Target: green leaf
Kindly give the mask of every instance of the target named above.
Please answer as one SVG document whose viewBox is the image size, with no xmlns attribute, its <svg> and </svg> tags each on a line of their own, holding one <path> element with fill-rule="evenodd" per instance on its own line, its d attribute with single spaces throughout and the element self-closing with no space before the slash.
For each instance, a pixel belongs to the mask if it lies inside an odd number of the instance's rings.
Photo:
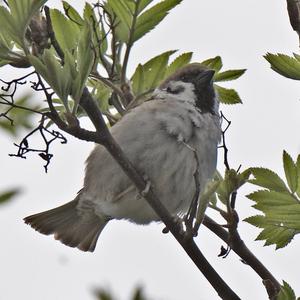
<svg viewBox="0 0 300 300">
<path fill-rule="evenodd" d="M 285 174 L 287 181 L 287 182 L 292 193 L 293 193 L 296 191 L 298 183 L 298 178 L 297 169 L 296 165 L 289 154 L 285 151 L 283 153 L 283 161 Z"/>
<path fill-rule="evenodd" d="M 126 0 L 108 0 L 107 3 L 113 10 L 114 12 L 118 17 L 122 23 L 128 27 L 128 29 L 130 29 L 132 22 L 132 13 L 126 4 L 125 5 Z"/>
<path fill-rule="evenodd" d="M 215 89 L 217 92 L 219 99 L 220 102 L 224 104 L 233 104 L 242 103 L 242 102 L 237 92 L 233 89 L 228 89 L 220 86 L 216 84 L 214 84 Z"/>
<path fill-rule="evenodd" d="M 281 287 L 279 294 L 277 296 L 276 300 L 296 300 L 296 296 L 293 290 L 287 282 L 283 281 L 283 285 Z"/>
<path fill-rule="evenodd" d="M 214 71 L 219 72 L 221 70 L 222 66 L 223 66 L 221 57 L 220 56 L 216 56 L 216 57 L 205 60 L 201 62 L 201 64 L 206 66 L 211 69 L 216 70 Z"/>
<path fill-rule="evenodd" d="M 97 81 L 92 84 L 93 88 L 92 92 L 93 98 L 98 104 L 101 111 L 102 112 L 108 111 L 109 107 L 109 99 L 111 95 L 112 92 L 110 88 L 109 88 L 101 82 Z"/>
<path fill-rule="evenodd" d="M 297 188 L 296 193 L 298 196 L 299 198 L 300 196 L 300 155 L 298 155 L 296 163 L 297 175 L 298 180 L 297 183 Z"/>
<path fill-rule="evenodd" d="M 75 72 L 75 63 L 71 56 L 67 51 L 65 54 L 65 63 L 62 67 L 58 61 L 55 56 L 50 49 L 45 49 L 43 54 L 41 58 L 42 60 L 32 55 L 28 55 L 28 58 L 38 73 L 44 78 L 59 97 L 62 101 L 66 109 L 69 110 L 68 97 L 71 93 L 71 87 L 74 80 L 72 76 Z"/>
<path fill-rule="evenodd" d="M 279 192 L 273 191 L 261 190 L 247 195 L 248 198 L 256 202 L 256 203 L 253 207 L 260 211 L 265 215 L 253 216 L 244 220 L 247 222 L 264 230 L 258 235 L 257 240 L 266 240 L 265 245 L 275 244 L 277 249 L 286 246 L 293 238 L 298 233 L 300 233 L 300 201 L 288 192 Z"/>
<path fill-rule="evenodd" d="M 135 96 L 140 95 L 144 90 L 144 73 L 143 66 L 140 64 L 139 64 L 136 69 L 131 79 L 132 85 L 132 89 Z"/>
<path fill-rule="evenodd" d="M 105 28 L 102 27 L 102 25 L 96 26 L 94 25 L 98 23 L 93 7 L 88 3 L 85 4 L 84 13 L 84 20 L 88 23 L 90 24 L 92 41 L 93 47 L 95 49 L 94 54 L 96 55 L 95 62 L 97 58 L 98 59 L 100 52 L 103 56 L 106 53 L 108 45 L 107 37 L 108 37 L 107 33 L 105 32 Z"/>
<path fill-rule="evenodd" d="M 128 8 L 124 3 L 124 0 L 122 0 L 121 7 L 119 1 L 120 0 L 108 0 L 105 4 L 105 9 L 107 13 L 111 16 L 112 22 L 111 26 L 114 26 L 115 30 L 115 35 L 117 39 L 118 40 L 124 43 L 128 42 L 130 30 L 130 26 L 125 23 L 129 23 L 131 26 L 132 20 L 131 21 L 132 15 Z M 127 20 L 126 22 L 122 21 L 122 18 Z"/>
<path fill-rule="evenodd" d="M 300 61 L 300 55 L 299 55 L 295 53 L 293 53 L 294 57 L 299 61 Z"/>
<path fill-rule="evenodd" d="M 154 1 L 152 0 L 140 0 L 138 8 L 138 14 L 139 14 L 152 2 Z"/>
<path fill-rule="evenodd" d="M 142 66 L 138 66 L 131 79 L 134 94 L 137 96 L 142 93 L 147 92 L 157 87 L 157 86 L 164 77 L 165 72 L 168 64 L 169 58 L 172 54 L 176 52 L 175 50 L 171 50 L 163 53 L 151 59 Z"/>
<path fill-rule="evenodd" d="M 297 80 L 300 80 L 300 61 L 297 59 L 293 57 L 288 56 L 284 54 L 274 54 L 268 53 L 263 57 L 271 64 L 271 68 L 278 73 L 284 76 L 285 77 Z"/>
<path fill-rule="evenodd" d="M 254 184 L 263 187 L 267 189 L 276 191 L 281 192 L 288 192 L 288 189 L 283 180 L 274 172 L 269 169 L 263 168 L 251 168 L 250 170 L 255 178 L 248 181 Z"/>
<path fill-rule="evenodd" d="M 165 0 L 161 2 L 160 2 L 144 12 L 138 17 L 134 31 L 133 40 L 134 41 L 136 41 L 153 29 L 166 17 L 169 11 L 179 4 L 182 0 Z"/>
<path fill-rule="evenodd" d="M 220 73 L 216 73 L 214 77 L 214 81 L 217 82 L 224 81 L 228 81 L 237 79 L 245 73 L 246 69 L 239 69 L 235 70 L 228 70 Z"/>
<path fill-rule="evenodd" d="M 273 212 L 278 209 L 279 206 L 284 206 L 287 211 L 288 207 L 290 212 L 294 207 L 294 205 L 300 205 L 300 204 L 294 196 L 287 192 L 268 191 L 266 190 L 259 190 L 248 195 L 246 196 L 250 199 L 256 202 L 257 202 L 253 207 L 260 210 L 264 212 L 269 212 L 269 211 Z"/>
<path fill-rule="evenodd" d="M 225 205 L 227 205 L 230 199 L 230 196 L 232 192 L 237 190 L 242 183 L 241 178 L 243 178 L 243 176 L 232 169 L 228 170 L 226 170 L 225 173 L 224 180 L 222 177 L 219 173 L 217 175 L 219 179 L 220 183 L 217 190 L 217 194 L 220 201 Z"/>
<path fill-rule="evenodd" d="M 261 228 L 263 228 L 262 232 L 257 236 L 256 240 L 265 240 L 265 246 L 268 246 L 274 244 L 276 245 L 276 249 L 282 248 L 289 244 L 295 235 L 296 234 L 300 232 L 289 228 L 285 228 L 278 223 L 273 222 L 264 216 L 256 215 L 258 216 L 253 216 L 245 219 L 244 222 L 245 221 L 254 226 Z M 270 224 L 270 223 L 274 223 L 275 224 Z"/>
<path fill-rule="evenodd" d="M 186 52 L 188 53 L 184 53 L 179 56 L 170 64 L 166 70 L 164 78 L 166 78 L 172 74 L 177 70 L 182 67 L 190 63 L 193 53 L 194 52 Z"/>
<path fill-rule="evenodd" d="M 0 203 L 1 205 L 8 202 L 14 197 L 18 194 L 19 194 L 20 190 L 18 189 L 12 189 L 1 193 L 0 196 Z"/>
<path fill-rule="evenodd" d="M 65 11 L 65 15 L 72 21 L 81 26 L 85 25 L 84 24 L 84 21 L 80 15 L 70 4 L 65 1 L 62 1 L 64 10 Z"/>
<path fill-rule="evenodd" d="M 41 6 L 47 2 L 47 0 L 22 0 L 24 1 L 16 0 L 8 0 L 8 4 L 10 9 L 10 12 L 2 6 L 0 6 L 0 27 L 2 31 L 6 31 L 14 41 L 17 45 L 25 50 L 26 46 L 24 40 L 25 32 L 32 17 L 38 10 Z"/>
<path fill-rule="evenodd" d="M 52 24 L 55 34 L 56 39 L 63 50 L 65 53 L 67 49 L 71 54 L 74 51 L 77 45 L 78 41 L 78 36 L 80 32 L 80 29 L 78 25 L 72 21 L 68 19 L 57 9 L 51 9 L 50 14 L 51 12 L 51 16 Z"/>
<path fill-rule="evenodd" d="M 92 49 L 91 40 L 91 33 L 89 24 L 86 22 L 81 32 L 79 38 L 78 46 L 77 59 L 77 75 L 74 82 L 72 84 L 72 96 L 75 101 L 77 107 L 79 103 L 85 84 L 93 66 L 94 60 L 94 53 Z"/>
<path fill-rule="evenodd" d="M 1 32 L 7 36 L 16 43 L 17 43 L 19 47 L 21 47 L 23 43 L 22 41 L 22 37 L 20 37 L 18 32 L 16 29 L 15 21 L 9 12 L 5 7 L 1 6 L 0 7 L 0 24 Z"/>
</svg>

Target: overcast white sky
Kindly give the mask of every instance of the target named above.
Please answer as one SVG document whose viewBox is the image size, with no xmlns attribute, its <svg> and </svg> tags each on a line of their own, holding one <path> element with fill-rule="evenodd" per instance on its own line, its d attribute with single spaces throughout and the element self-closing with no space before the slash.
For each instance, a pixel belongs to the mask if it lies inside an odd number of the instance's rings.
<svg viewBox="0 0 300 300">
<path fill-rule="evenodd" d="M 0 161 L 1 171 L 0 190 L 18 185 L 23 188 L 23 193 L 11 203 L 0 208 L 0 235 L 1 239 L 0 262 L 0 300 L 28 299 L 33 300 L 69 300 L 95 300 L 92 291 L 98 287 L 110 288 L 119 300 L 128 299 L 132 289 L 138 285 L 143 286 L 149 299 L 157 300 L 208 299 L 218 299 L 217 295 L 171 236 L 161 234 L 162 225 L 139 226 L 119 221 L 111 222 L 100 236 L 95 253 L 84 253 L 61 244 L 52 238 L 39 234 L 23 223 L 22 218 L 27 215 L 57 206 L 71 200 L 82 185 L 84 160 L 94 145 L 69 138 L 67 146 L 58 144 L 53 149 L 55 156 L 50 166 L 48 175 L 44 173 L 41 159 L 31 156 L 26 160 L 11 158 L 7 154 L 14 151 L 13 141 L 0 131 Z M 284 148 L 294 157 L 300 152 L 299 131 L 300 125 L 299 110 L 300 106 L 298 83 L 284 78 L 271 71 L 268 64 L 262 57 L 266 52 L 281 52 L 289 54 L 299 51 L 297 36 L 290 27 L 286 10 L 286 1 L 282 0 L 226 0 L 183 0 L 182 4 L 172 11 L 162 24 L 137 44 L 131 56 L 129 72 L 133 71 L 138 64 L 168 49 L 179 49 L 180 53 L 194 51 L 194 62 L 218 55 L 222 56 L 225 68 L 248 68 L 246 75 L 229 85 L 237 89 L 243 100 L 243 105 L 221 108 L 233 123 L 227 136 L 231 167 L 265 166 L 283 174 L 281 160 L 282 152 Z M 196 242 L 216 269 L 243 300 L 268 299 L 258 276 L 247 266 L 241 263 L 233 252 L 225 259 L 217 258 L 222 242 L 203 227 Z M 274 247 L 263 247 L 263 243 L 254 241 L 258 231 L 248 224 L 240 222 L 240 233 L 245 242 L 273 273 L 278 280 L 286 279 L 300 296 L 298 255 L 300 243 L 299 236 L 286 248 L 275 252 Z M 250 207 L 252 203 L 244 195 L 256 189 L 250 185 L 239 192 L 237 206 L 241 219 L 256 213 Z M 10 76 L 11 69 L 0 69 L 0 78 Z M 218 168 L 222 169 L 222 155 L 220 151 Z M 60 1 L 48 1 L 49 6 Z M 84 1 L 69 1 L 73 4 Z"/>
</svg>

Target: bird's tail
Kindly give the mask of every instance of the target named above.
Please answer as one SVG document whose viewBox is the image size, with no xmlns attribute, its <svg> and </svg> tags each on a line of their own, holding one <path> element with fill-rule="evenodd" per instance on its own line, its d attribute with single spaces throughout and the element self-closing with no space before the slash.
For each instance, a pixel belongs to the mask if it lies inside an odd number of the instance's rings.
<svg viewBox="0 0 300 300">
<path fill-rule="evenodd" d="M 94 250 L 99 236 L 109 219 L 105 218 L 105 219 L 93 214 L 84 217 L 79 215 L 77 209 L 78 199 L 76 199 L 56 208 L 36 214 L 24 218 L 25 223 L 30 225 L 33 228 L 43 234 L 49 235 L 54 234 L 55 239 L 59 240 L 64 244 L 71 247 L 76 247 L 81 250 L 93 252 Z"/>
</svg>

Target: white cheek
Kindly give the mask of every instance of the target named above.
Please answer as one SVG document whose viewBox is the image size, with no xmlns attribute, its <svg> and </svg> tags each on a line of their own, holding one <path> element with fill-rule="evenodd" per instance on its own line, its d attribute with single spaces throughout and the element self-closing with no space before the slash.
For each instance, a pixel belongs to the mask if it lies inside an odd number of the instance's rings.
<svg viewBox="0 0 300 300">
<path fill-rule="evenodd" d="M 194 92 L 194 84 L 181 81 L 177 81 L 179 82 L 170 82 L 169 84 L 175 91 L 177 86 L 183 87 L 183 91 L 176 94 L 169 93 L 165 90 L 156 89 L 153 94 L 156 98 L 164 98 L 168 97 L 173 99 L 195 103 L 196 99 L 196 96 Z"/>
<path fill-rule="evenodd" d="M 176 99 L 185 101 L 193 103 L 195 103 L 196 99 L 196 96 L 194 92 L 194 85 L 191 83 L 180 81 L 176 82 L 171 82 L 170 84 L 174 86 L 174 88 L 177 86 L 183 87 L 183 90 L 177 94 L 172 94 L 172 97 Z"/>
<path fill-rule="evenodd" d="M 155 98 L 159 99 L 163 99 L 167 97 L 168 95 L 168 94 L 165 90 L 157 89 L 159 88 L 155 89 L 152 95 Z"/>
</svg>

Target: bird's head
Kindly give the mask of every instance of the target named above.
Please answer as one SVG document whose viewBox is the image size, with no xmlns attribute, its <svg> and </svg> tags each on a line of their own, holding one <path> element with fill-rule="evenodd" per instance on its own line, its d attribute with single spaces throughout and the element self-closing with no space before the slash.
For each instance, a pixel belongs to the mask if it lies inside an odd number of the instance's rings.
<svg viewBox="0 0 300 300">
<path fill-rule="evenodd" d="M 191 102 L 197 107 L 204 113 L 210 113 L 215 114 L 218 110 L 218 101 L 214 90 L 213 83 L 213 77 L 215 72 L 207 67 L 200 64 L 195 63 L 186 66 L 180 69 L 163 81 L 160 86 L 156 89 L 154 94 L 161 98 L 172 97 L 184 101 Z"/>
</svg>

